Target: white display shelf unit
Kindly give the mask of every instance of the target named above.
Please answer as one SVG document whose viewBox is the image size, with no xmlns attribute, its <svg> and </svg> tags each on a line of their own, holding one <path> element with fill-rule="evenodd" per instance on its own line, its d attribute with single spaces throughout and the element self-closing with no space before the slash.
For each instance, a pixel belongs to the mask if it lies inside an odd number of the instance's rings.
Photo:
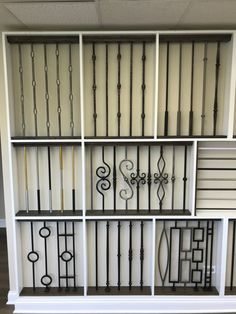
<svg viewBox="0 0 236 314">
<path fill-rule="evenodd" d="M 6 100 L 1 110 L 1 134 L 10 280 L 9 303 L 15 305 L 15 313 L 210 313 L 235 312 L 236 307 L 235 250 L 236 222 L 235 176 L 236 144 L 234 138 L 236 124 L 235 115 L 236 50 L 235 31 L 222 31 L 54 32 L 3 32 L 3 51 Z"/>
</svg>

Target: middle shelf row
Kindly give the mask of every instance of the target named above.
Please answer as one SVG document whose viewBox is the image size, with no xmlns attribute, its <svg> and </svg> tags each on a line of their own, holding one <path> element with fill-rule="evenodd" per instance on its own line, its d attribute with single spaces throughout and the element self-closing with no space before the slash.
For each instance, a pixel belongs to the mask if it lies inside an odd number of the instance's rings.
<svg viewBox="0 0 236 314">
<path fill-rule="evenodd" d="M 52 216 L 56 215 L 79 216 L 83 214 L 83 198 L 86 204 L 86 214 L 91 216 L 104 215 L 194 215 L 196 210 L 219 210 L 234 209 L 236 205 L 236 199 L 234 195 L 236 188 L 236 142 L 202 142 L 197 144 L 190 141 L 185 142 L 125 143 L 106 143 L 86 144 L 85 147 L 77 144 L 71 145 L 58 145 L 48 146 L 44 143 L 40 146 L 20 146 L 12 147 L 15 197 L 15 213 L 19 216 Z"/>
</svg>

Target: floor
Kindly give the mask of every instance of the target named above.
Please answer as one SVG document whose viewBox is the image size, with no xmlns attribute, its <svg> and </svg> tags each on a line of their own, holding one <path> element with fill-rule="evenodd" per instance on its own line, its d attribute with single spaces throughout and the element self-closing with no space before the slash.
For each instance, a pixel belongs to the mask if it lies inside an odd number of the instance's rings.
<svg viewBox="0 0 236 314">
<path fill-rule="evenodd" d="M 6 305 L 7 300 L 7 296 L 9 284 L 8 279 L 8 272 L 7 257 L 7 253 L 6 236 L 5 229 L 0 229 L 0 313 L 3 314 L 12 314 L 15 307 Z"/>
</svg>

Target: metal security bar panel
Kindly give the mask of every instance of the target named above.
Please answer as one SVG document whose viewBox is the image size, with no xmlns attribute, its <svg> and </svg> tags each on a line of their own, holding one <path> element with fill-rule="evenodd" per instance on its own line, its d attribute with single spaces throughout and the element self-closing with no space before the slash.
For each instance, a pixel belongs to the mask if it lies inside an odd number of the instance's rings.
<svg viewBox="0 0 236 314">
<path fill-rule="evenodd" d="M 196 209 L 235 209 L 236 205 L 235 190 L 236 192 L 236 142 L 215 142 L 213 143 L 207 142 L 199 144 L 198 149 L 197 176 Z"/>
<path fill-rule="evenodd" d="M 83 295 L 83 256 L 82 223 L 77 221 L 29 221 L 20 223 L 21 233 L 21 249 L 23 273 L 23 288 L 20 295 L 71 295 Z"/>
<path fill-rule="evenodd" d="M 236 293 L 236 261 L 235 263 L 236 257 L 236 220 L 232 219 L 229 220 L 228 229 L 228 234 L 227 255 L 227 264 L 226 275 L 225 290 L 225 294 L 228 295 L 235 295 Z"/>
<path fill-rule="evenodd" d="M 73 146 L 54 144 L 49 146 L 46 142 L 40 146 L 31 143 L 29 146 L 17 146 L 13 151 L 15 170 L 14 178 L 15 184 L 15 192 L 18 197 L 18 201 L 15 209 L 18 216 L 37 216 L 44 215 L 48 216 L 63 215 L 82 215 L 82 201 L 81 160 L 81 146 L 75 143 Z"/>
<path fill-rule="evenodd" d="M 155 294 L 174 295 L 217 295 L 219 291 L 215 288 L 216 280 L 216 275 L 215 271 L 216 265 L 217 221 L 211 220 L 158 220 L 156 223 L 156 261 Z"/>
<path fill-rule="evenodd" d="M 87 215 L 108 214 L 126 215 L 128 214 L 143 215 L 156 214 L 173 215 L 190 214 L 190 202 L 189 198 L 190 180 L 190 158 L 192 142 L 186 142 L 184 143 L 142 143 L 136 144 L 128 143 L 110 143 L 90 144 L 86 146 L 86 156 L 87 166 L 86 171 L 87 211 Z"/>
<path fill-rule="evenodd" d="M 228 70 L 228 63 L 230 58 L 231 40 L 230 35 L 214 35 L 192 36 L 182 35 L 172 36 L 164 35 L 160 36 L 159 55 L 159 89 L 157 132 L 158 137 L 217 137 L 227 136 L 227 131 L 228 105 L 226 99 L 226 87 L 230 73 Z"/>
<path fill-rule="evenodd" d="M 76 42 L 64 42 L 59 38 L 50 39 L 35 36 L 37 37 L 22 37 L 22 41 L 11 43 L 12 77 L 13 89 L 12 87 L 13 98 L 11 106 L 11 122 L 12 136 L 21 137 L 78 137 L 81 135 L 80 124 L 80 84 L 79 79 L 80 75 L 79 60 L 79 37 Z M 13 39 L 9 37 L 10 43 Z"/>
<path fill-rule="evenodd" d="M 155 36 L 147 36 L 116 36 L 112 37 L 106 36 L 92 36 L 84 37 L 83 43 L 84 59 L 84 85 L 85 123 L 85 135 L 92 138 L 105 137 L 153 137 L 154 118 L 154 94 L 155 60 Z"/>
<path fill-rule="evenodd" d="M 102 221 L 95 220 L 93 221 L 87 221 L 88 261 L 88 295 L 95 295 L 151 295 L 152 257 L 152 221 L 142 220 L 132 220 L 128 221 L 120 220 L 110 220 Z"/>
</svg>

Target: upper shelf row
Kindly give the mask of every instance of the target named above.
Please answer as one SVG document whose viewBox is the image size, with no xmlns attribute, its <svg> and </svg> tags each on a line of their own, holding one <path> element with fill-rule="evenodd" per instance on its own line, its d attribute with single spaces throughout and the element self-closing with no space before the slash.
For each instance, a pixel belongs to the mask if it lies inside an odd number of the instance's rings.
<svg viewBox="0 0 236 314">
<path fill-rule="evenodd" d="M 200 34 L 152 35 L 96 35 L 82 36 L 83 44 L 81 45 L 79 36 L 7 35 L 8 81 L 10 93 L 9 102 L 11 122 L 11 137 L 44 137 L 65 137 L 108 138 L 202 137 L 230 137 L 230 117 L 232 113 L 232 70 L 234 51 L 233 38 L 232 34 Z M 81 120 L 81 110 L 85 118 Z M 81 122 L 83 122 L 83 132 L 81 132 Z"/>
</svg>

